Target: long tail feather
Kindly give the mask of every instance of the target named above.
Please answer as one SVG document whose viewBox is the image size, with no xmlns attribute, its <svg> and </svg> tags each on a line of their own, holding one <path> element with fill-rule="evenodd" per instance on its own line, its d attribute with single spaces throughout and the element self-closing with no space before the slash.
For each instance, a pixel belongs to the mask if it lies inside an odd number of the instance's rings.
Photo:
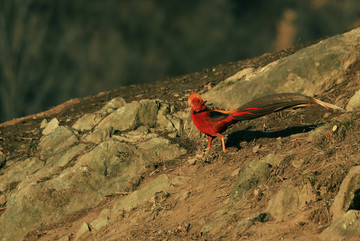
<svg viewBox="0 0 360 241">
<path fill-rule="evenodd" d="M 288 93 L 279 94 L 271 95 L 259 98 L 251 101 L 232 111 L 234 120 L 245 120 L 257 118 L 268 114 L 290 108 L 300 107 L 301 106 L 311 104 L 318 104 L 323 106 L 326 108 L 331 108 L 340 110 L 344 110 L 343 109 L 334 105 L 327 103 L 311 97 L 300 94 Z"/>
<path fill-rule="evenodd" d="M 346 110 L 342 108 L 332 104 L 325 102 L 322 101 L 315 98 L 313 98 L 313 99 L 315 103 L 320 105 L 328 109 L 330 108 L 335 109 L 342 111 L 346 112 L 344 111 Z"/>
</svg>

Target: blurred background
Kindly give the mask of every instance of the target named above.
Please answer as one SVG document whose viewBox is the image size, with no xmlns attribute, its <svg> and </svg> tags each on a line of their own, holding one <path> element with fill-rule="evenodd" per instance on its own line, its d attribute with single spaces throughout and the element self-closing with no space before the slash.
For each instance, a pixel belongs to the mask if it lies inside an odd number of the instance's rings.
<svg viewBox="0 0 360 241">
<path fill-rule="evenodd" d="M 200 71 L 206 68 L 260 55 L 340 33 L 360 23 L 360 0 L 354 0 L 210 0 L 169 0 L 32 0 L 0 0 L 0 122 L 42 111 L 75 97 L 83 97 L 127 85 L 154 81 L 174 76 Z"/>
</svg>

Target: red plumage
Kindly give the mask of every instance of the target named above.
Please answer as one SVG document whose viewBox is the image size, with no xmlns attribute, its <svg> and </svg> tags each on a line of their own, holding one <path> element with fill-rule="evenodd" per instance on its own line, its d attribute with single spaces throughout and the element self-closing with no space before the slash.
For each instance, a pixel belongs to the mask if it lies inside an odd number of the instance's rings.
<svg viewBox="0 0 360 241">
<path fill-rule="evenodd" d="M 208 141 L 207 149 L 211 148 L 211 143 L 214 138 L 219 137 L 222 142 L 223 151 L 226 151 L 225 146 L 224 138 L 220 133 L 224 132 L 231 125 L 239 121 L 253 119 L 278 111 L 289 108 L 300 106 L 307 104 L 318 104 L 328 108 L 338 109 L 343 111 L 343 109 L 334 105 L 327 103 L 311 97 L 300 94 L 287 93 L 271 95 L 259 98 L 249 102 L 236 109 L 230 111 L 214 110 L 208 109 L 200 95 L 196 93 L 191 93 L 188 100 L 191 110 L 191 116 L 195 125 L 199 131 L 207 135 Z"/>
</svg>

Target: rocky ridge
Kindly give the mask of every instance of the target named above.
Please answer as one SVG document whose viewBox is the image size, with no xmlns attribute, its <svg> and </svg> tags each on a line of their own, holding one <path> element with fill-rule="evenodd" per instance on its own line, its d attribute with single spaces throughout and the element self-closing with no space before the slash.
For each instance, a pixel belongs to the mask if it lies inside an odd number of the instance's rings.
<svg viewBox="0 0 360 241">
<path fill-rule="evenodd" d="M 237 125 L 230 130 L 227 143 L 230 147 L 231 153 L 220 153 L 218 149 L 203 154 L 203 137 L 193 125 L 186 106 L 186 96 L 191 90 L 183 92 L 185 98 L 178 98 L 184 103 L 181 108 L 168 101 L 158 98 L 129 101 L 121 97 L 113 98 L 97 111 L 84 114 L 70 125 L 55 118 L 44 120 L 36 128 L 41 130 L 41 137 L 38 143 L 28 145 L 31 155 L 26 158 L 8 158 L 6 154 L 0 152 L 0 216 L 0 240 L 46 240 L 183 239 L 217 239 L 277 240 L 281 238 L 293 240 L 337 240 L 347 238 L 355 240 L 360 236 L 360 174 L 358 167 L 360 160 L 358 148 L 360 137 L 359 121 L 360 53 L 360 29 L 355 29 L 344 34 L 327 39 L 259 68 L 245 68 L 213 87 L 210 85 L 202 91 L 204 98 L 217 107 L 232 108 L 261 95 L 277 92 L 296 92 L 318 96 L 325 100 L 336 104 L 352 112 L 340 113 L 326 110 L 314 106 L 304 110 L 298 110 L 290 117 L 291 113 L 277 114 Z M 283 122 L 274 131 L 270 128 L 278 122 Z M 263 131 L 253 131 L 245 126 L 252 126 Z"/>
</svg>

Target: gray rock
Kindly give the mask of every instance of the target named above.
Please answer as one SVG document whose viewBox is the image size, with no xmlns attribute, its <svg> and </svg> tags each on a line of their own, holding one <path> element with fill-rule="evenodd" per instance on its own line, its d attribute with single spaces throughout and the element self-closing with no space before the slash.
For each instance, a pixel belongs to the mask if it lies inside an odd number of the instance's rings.
<svg viewBox="0 0 360 241">
<path fill-rule="evenodd" d="M 248 199 L 249 195 L 253 194 L 252 190 L 261 185 L 267 180 L 270 173 L 273 165 L 278 162 L 277 158 L 274 154 L 270 154 L 261 160 L 254 160 L 248 163 L 241 171 L 238 178 L 234 183 L 229 204 L 236 207 L 240 207 L 246 204 L 246 200 Z"/>
<path fill-rule="evenodd" d="M 360 229 L 360 212 L 357 210 L 350 210 L 341 216 L 337 217 L 335 221 L 327 228 L 320 234 L 320 238 L 325 241 L 332 241 L 345 240 L 356 234 L 359 235 Z"/>
<path fill-rule="evenodd" d="M 326 137 L 326 133 L 330 128 L 330 126 L 328 125 L 325 125 L 318 127 L 314 130 L 312 130 L 309 134 L 307 138 L 307 142 L 308 141 L 316 145 L 320 145 L 325 141 Z"/>
<path fill-rule="evenodd" d="M 97 124 L 104 118 L 104 115 L 100 113 L 94 112 L 96 113 L 89 113 L 84 115 L 80 118 L 73 124 L 72 128 L 77 130 L 81 132 L 88 131 L 94 129 Z"/>
<path fill-rule="evenodd" d="M 360 90 L 359 90 L 354 94 L 355 95 L 351 97 L 346 107 L 346 110 L 349 111 L 359 111 L 360 109 Z"/>
<path fill-rule="evenodd" d="M 58 152 L 62 151 L 72 146 L 79 141 L 77 137 L 71 129 L 67 127 L 59 126 L 55 131 L 40 141 L 39 146 L 41 149 L 41 154 L 45 157 L 55 154 Z"/>
<path fill-rule="evenodd" d="M 200 132 L 195 126 L 191 118 L 190 111 L 190 109 L 187 109 L 187 110 L 174 113 L 174 117 L 173 122 L 174 126 L 177 131 L 178 135 L 185 138 L 193 139 L 197 139 L 205 137 L 205 135 Z"/>
<path fill-rule="evenodd" d="M 98 128 L 101 128 L 110 126 L 114 128 L 114 130 L 124 131 L 136 128 L 138 126 L 143 125 L 147 125 L 152 126 L 156 124 L 158 108 L 158 102 L 154 100 L 143 100 L 138 102 L 135 101 L 128 104 L 126 104 L 106 117 L 99 123 Z"/>
<path fill-rule="evenodd" d="M 48 124 L 47 119 L 43 119 L 40 125 L 40 129 L 41 129 L 45 128 L 47 124 Z"/>
<path fill-rule="evenodd" d="M 57 241 L 69 241 L 70 239 L 70 237 L 68 236 L 64 236 Z"/>
<path fill-rule="evenodd" d="M 110 219 L 111 215 L 111 210 L 109 209 L 106 209 L 102 210 L 98 217 L 93 221 L 90 223 L 93 228 L 97 231 L 99 231 L 99 230 L 107 225 Z"/>
<path fill-rule="evenodd" d="M 186 149 L 185 149 L 181 147 L 177 144 L 170 144 L 169 140 L 161 137 L 157 137 L 149 140 L 145 142 L 139 144 L 138 147 L 141 151 L 141 155 L 144 161 L 149 164 L 152 163 L 156 163 L 171 160 L 176 158 L 186 153 Z"/>
<path fill-rule="evenodd" d="M 346 212 L 351 209 L 358 209 L 357 205 L 360 199 L 360 166 L 353 166 L 350 170 L 346 177 L 344 179 L 340 186 L 339 192 L 335 197 L 334 201 L 330 209 L 334 219 L 335 219 L 341 216 Z"/>
<path fill-rule="evenodd" d="M 55 118 L 53 118 L 50 122 L 46 124 L 46 126 L 42 132 L 43 135 L 48 135 L 54 132 L 59 125 L 59 123 L 57 119 Z"/>
<path fill-rule="evenodd" d="M 36 180 L 49 179 L 54 175 L 58 174 L 62 172 L 63 168 L 70 164 L 77 157 L 84 153 L 88 145 L 81 143 L 79 144 L 74 146 L 70 148 L 52 156 L 47 159 L 44 167 L 42 168 L 33 175 L 32 176 L 28 182 L 27 182 L 23 181 L 20 185 L 20 186 L 27 185 L 29 181 L 30 182 L 35 182 Z"/>
<path fill-rule="evenodd" d="M 85 135 L 82 139 L 83 141 L 92 143 L 97 144 L 101 143 L 101 142 L 109 140 L 111 138 L 113 131 L 113 127 L 110 126 L 108 127 L 94 129 L 96 130 L 92 133 Z"/>
<path fill-rule="evenodd" d="M 226 80 L 204 94 L 203 95 L 204 99 L 220 108 L 228 109 L 232 109 L 241 105 L 255 98 L 275 93 L 290 92 L 301 93 L 312 96 L 323 92 L 335 84 L 343 81 L 342 77 L 346 72 L 349 66 L 359 58 L 359 54 L 356 50 L 357 44 L 360 40 L 359 28 L 346 33 L 342 35 L 338 35 L 301 50 L 292 55 L 271 63 L 265 67 L 243 73 L 237 73 L 238 77 Z"/>
<path fill-rule="evenodd" d="M 116 213 L 121 213 L 124 211 L 128 211 L 144 203 L 157 193 L 160 192 L 167 192 L 171 185 L 171 182 L 167 175 L 163 174 L 162 174 L 143 188 L 132 193 L 124 197 L 117 202 L 115 204 L 112 210 L 113 213 L 114 211 L 114 216 L 116 216 Z"/>
<path fill-rule="evenodd" d="M 89 240 L 89 236 L 91 235 L 91 229 L 88 223 L 84 222 L 80 228 L 79 229 L 76 235 L 74 240 L 76 241 L 81 240 Z"/>
<path fill-rule="evenodd" d="M 21 181 L 26 177 L 32 175 L 44 166 L 44 162 L 35 157 L 33 157 L 25 160 L 21 162 L 17 162 L 13 164 L 12 164 L 11 168 L 7 168 L 6 170 L 1 170 L 3 171 L 0 176 L 0 192 L 4 192 L 12 183 L 17 183 Z"/>
<path fill-rule="evenodd" d="M 219 232 L 220 231 L 230 223 L 233 221 L 233 216 L 229 214 L 224 214 L 220 216 L 213 221 L 208 224 L 205 225 L 201 230 L 202 233 L 206 235 L 213 235 Z"/>
<path fill-rule="evenodd" d="M 238 233 L 236 234 L 246 232 L 249 228 L 259 222 L 265 222 L 270 220 L 271 219 L 271 215 L 268 213 L 257 213 L 243 219 L 238 222 L 235 228 L 235 232 Z"/>
<path fill-rule="evenodd" d="M 314 194 L 313 195 L 311 184 L 306 184 L 301 187 L 285 186 L 277 193 L 275 197 L 270 200 L 268 204 L 267 210 L 272 216 L 278 220 L 286 219 L 286 217 L 294 212 L 299 210 L 307 205 L 316 198 Z"/>
<path fill-rule="evenodd" d="M 5 166 L 6 162 L 6 155 L 2 152 L 0 150 L 0 169 Z"/>
<path fill-rule="evenodd" d="M 114 98 L 105 104 L 105 105 L 99 112 L 101 113 L 108 114 L 113 112 L 126 104 L 126 101 L 121 97 L 117 97 L 115 98 Z"/>
</svg>

